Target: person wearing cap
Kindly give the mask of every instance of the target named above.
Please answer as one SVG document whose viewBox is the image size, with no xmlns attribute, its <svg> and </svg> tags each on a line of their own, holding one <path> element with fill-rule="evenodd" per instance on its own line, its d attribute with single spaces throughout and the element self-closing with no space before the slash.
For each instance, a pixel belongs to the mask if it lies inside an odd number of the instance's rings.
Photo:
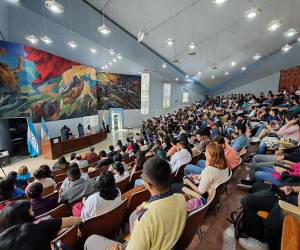
<svg viewBox="0 0 300 250">
<path fill-rule="evenodd" d="M 55 206 L 56 208 L 58 203 L 57 198 L 53 197 L 46 198 L 42 197 L 43 189 L 43 185 L 39 182 L 34 182 L 30 184 L 29 184 L 25 190 L 26 194 L 30 200 L 31 205 L 35 216 L 37 216 L 45 213 L 55 208 Z"/>
</svg>

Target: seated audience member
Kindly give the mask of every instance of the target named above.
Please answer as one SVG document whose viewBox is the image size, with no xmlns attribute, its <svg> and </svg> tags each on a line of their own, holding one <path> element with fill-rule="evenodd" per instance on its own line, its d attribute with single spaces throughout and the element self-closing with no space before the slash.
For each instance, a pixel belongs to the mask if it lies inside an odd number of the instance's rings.
<svg viewBox="0 0 300 250">
<path fill-rule="evenodd" d="M 143 164 L 144 164 L 146 160 L 145 155 L 145 153 L 141 151 L 139 151 L 136 156 L 135 162 L 131 173 L 132 174 L 143 169 Z"/>
<path fill-rule="evenodd" d="M 118 140 L 115 148 L 116 151 L 121 151 L 121 148 L 122 150 L 123 145 L 121 140 Z"/>
<path fill-rule="evenodd" d="M 100 175 L 96 185 L 97 192 L 91 195 L 85 200 L 81 213 L 81 219 L 84 221 L 90 218 L 107 212 L 114 208 L 122 202 L 120 190 L 116 188 L 114 175 L 109 171 L 107 172 L 102 172 Z"/>
<path fill-rule="evenodd" d="M 107 157 L 113 159 L 113 157 L 117 152 L 117 150 L 116 152 L 113 145 L 110 145 L 109 148 L 109 154 L 108 152 Z"/>
<path fill-rule="evenodd" d="M 126 171 L 123 164 L 119 161 L 118 161 L 116 162 L 112 165 L 112 169 L 114 176 L 116 184 L 117 183 L 122 181 L 131 175 L 129 173 L 127 170 Z"/>
<path fill-rule="evenodd" d="M 211 139 L 210 138 L 210 133 L 208 129 L 199 129 L 196 134 L 196 139 L 197 143 L 195 143 L 195 147 L 199 152 L 203 152 L 205 149 L 208 143 L 210 143 Z"/>
<path fill-rule="evenodd" d="M 136 143 L 138 144 L 141 151 L 147 151 L 149 149 L 147 144 L 146 146 L 143 139 L 139 139 L 141 140 L 137 140 Z"/>
<path fill-rule="evenodd" d="M 168 136 L 164 136 L 163 139 L 163 144 L 162 146 L 164 151 L 167 152 L 171 149 L 172 145 L 170 139 L 170 137 Z"/>
<path fill-rule="evenodd" d="M 85 154 L 85 160 L 89 161 L 88 162 L 88 163 L 92 162 L 92 163 L 97 161 L 98 160 L 98 156 L 94 151 L 94 147 L 89 147 L 89 152 Z"/>
<path fill-rule="evenodd" d="M 87 136 L 88 135 L 93 134 L 93 130 L 90 124 L 89 124 L 86 129 Z"/>
<path fill-rule="evenodd" d="M 58 160 L 52 167 L 53 170 L 67 169 L 69 165 L 69 162 L 67 162 L 64 156 L 61 156 Z"/>
<path fill-rule="evenodd" d="M 119 153 L 118 153 L 114 155 L 113 160 L 115 162 L 122 162 L 122 155 Z"/>
<path fill-rule="evenodd" d="M 143 170 L 143 177 L 146 187 L 151 194 L 151 198 L 138 207 L 131 217 L 131 221 L 134 222 L 133 228 L 130 239 L 126 248 L 127 250 L 136 249 L 153 249 L 168 250 L 172 248 L 176 240 L 180 237 L 185 225 L 187 214 L 186 202 L 183 195 L 170 192 L 171 170 L 168 161 L 155 157 L 146 161 Z M 85 250 L 98 250 L 107 249 L 117 242 L 115 242 L 98 235 L 91 235 L 85 243 Z M 118 242 L 116 247 L 121 246 Z M 136 220 L 132 219 L 137 216 Z"/>
<path fill-rule="evenodd" d="M 128 154 L 133 148 L 132 145 L 134 142 L 129 139 L 131 138 L 126 138 L 127 146 L 127 150 Z"/>
<path fill-rule="evenodd" d="M 77 154 L 74 152 L 72 152 L 70 156 L 70 162 L 68 163 L 72 164 L 75 163 L 76 159 L 77 158 L 75 158 Z"/>
<path fill-rule="evenodd" d="M 69 167 L 68 172 L 68 179 L 70 182 L 69 188 L 65 190 L 62 191 L 59 198 L 59 202 L 67 202 L 71 203 L 85 196 L 87 196 L 95 192 L 94 183 L 94 181 L 90 179 L 86 180 L 81 177 L 81 175 L 79 167 L 77 164 L 74 164 Z"/>
<path fill-rule="evenodd" d="M 30 202 L 22 200 L 20 201 L 15 201 L 5 207 L 0 216 L 0 227 L 2 232 L 0 235 L 0 250 L 5 250 L 9 249 L 14 250 L 21 250 L 25 249 L 36 250 L 51 250 L 50 242 L 57 237 L 58 232 L 62 229 L 71 227 L 78 224 L 82 221 L 77 217 L 67 217 L 56 219 L 47 219 L 38 221 L 33 223 L 34 219 L 34 215 L 31 208 Z"/>
<path fill-rule="evenodd" d="M 229 176 L 229 170 L 227 166 L 226 160 L 223 147 L 219 143 L 214 142 L 207 145 L 205 153 L 206 160 L 208 164 L 203 170 L 200 175 L 190 175 L 189 178 L 184 178 L 184 184 L 189 186 L 193 190 L 197 192 L 202 195 L 206 194 L 206 193 L 210 194 L 213 189 L 218 185 L 226 181 Z M 196 182 L 199 182 L 199 186 L 195 185 Z M 193 179 L 193 182 L 189 179 Z"/>
<path fill-rule="evenodd" d="M 108 166 L 114 162 L 112 158 L 107 157 L 107 155 L 105 151 L 103 150 L 101 151 L 100 151 L 99 155 L 100 161 L 96 164 L 95 168 L 98 169 L 105 166 Z"/>
<path fill-rule="evenodd" d="M 57 198 L 53 197 L 45 198 L 42 197 L 43 189 L 43 185 L 39 182 L 34 182 L 30 184 L 29 184 L 27 188 L 26 189 L 26 193 L 30 201 L 34 215 L 35 216 L 39 216 L 37 215 L 43 214 L 57 207 L 58 202 Z"/>
<path fill-rule="evenodd" d="M 87 160 L 83 160 L 81 155 L 79 154 L 77 154 L 75 158 L 76 159 L 75 163 L 80 167 L 78 168 L 84 168 L 89 166 L 89 164 Z"/>
<path fill-rule="evenodd" d="M 290 112 L 291 113 L 287 113 L 285 117 L 286 119 L 286 124 L 279 129 L 278 134 L 281 137 L 285 136 L 295 141 L 299 142 L 300 140 L 300 123 L 298 118 L 294 113 Z"/>
<path fill-rule="evenodd" d="M 46 178 L 52 178 L 52 172 L 49 166 L 45 164 L 41 165 L 40 165 L 39 169 L 43 170 L 44 172 L 45 179 Z"/>
<path fill-rule="evenodd" d="M 182 141 L 181 140 L 178 144 L 178 148 L 176 153 L 171 157 L 170 164 L 172 169 L 172 173 L 178 170 L 179 167 L 190 162 L 192 159 L 192 153 L 188 146 L 186 142 Z"/>
<path fill-rule="evenodd" d="M 175 137 L 171 137 L 170 140 L 172 147 L 168 150 L 167 155 L 167 157 L 171 157 L 172 156 L 176 153 L 179 146 L 176 138 Z"/>
<path fill-rule="evenodd" d="M 48 188 L 46 187 L 54 186 L 55 188 L 56 184 L 55 182 L 52 178 L 46 177 L 45 171 L 43 169 L 39 168 L 40 169 L 35 170 L 33 174 L 34 178 L 35 178 L 34 182 L 38 182 L 42 183 L 43 187 L 44 188 Z"/>
<path fill-rule="evenodd" d="M 27 167 L 26 166 L 22 166 L 18 169 L 17 173 L 16 184 L 18 186 L 27 185 L 29 179 L 31 175 L 30 174 Z"/>
<path fill-rule="evenodd" d="M 247 129 L 246 125 L 242 124 L 238 124 L 236 125 L 238 137 L 233 141 L 232 141 L 231 145 L 233 149 L 235 149 L 238 153 L 242 148 L 250 146 L 249 145 L 249 139 L 247 135 L 246 134 Z"/>
<path fill-rule="evenodd" d="M 61 186 L 59 191 L 60 193 L 65 190 L 66 190 L 70 187 L 71 181 L 70 182 L 68 177 L 66 177 L 63 182 Z M 85 179 L 83 180 L 88 180 L 89 178 L 89 176 L 87 172 L 83 172 L 83 171 L 82 167 L 80 170 L 81 174 L 81 178 Z M 75 163 L 71 165 L 77 164 Z"/>
<path fill-rule="evenodd" d="M 156 140 L 154 144 L 154 146 L 151 150 L 154 154 L 155 156 L 160 158 L 162 159 L 166 159 L 166 151 L 163 150 L 161 141 L 160 140 Z"/>
<path fill-rule="evenodd" d="M 25 195 L 25 192 L 21 189 L 16 187 L 16 172 L 10 172 L 7 177 L 7 178 L 1 181 L 0 184 L 0 189 L 2 198 L 1 201 L 5 201 L 6 200 L 11 199 Z"/>
<path fill-rule="evenodd" d="M 72 135 L 70 128 L 65 125 L 64 125 L 61 130 L 61 134 L 62 140 L 69 140 L 69 139 Z"/>
<path fill-rule="evenodd" d="M 127 151 L 127 146 L 122 146 L 120 153 L 121 153 L 122 157 L 122 161 L 127 162 L 129 162 L 129 153 L 125 151 Z"/>
<path fill-rule="evenodd" d="M 131 155 L 130 156 L 138 154 L 136 153 L 140 151 L 141 151 L 139 145 L 137 143 L 133 143 L 132 148 Z"/>
</svg>

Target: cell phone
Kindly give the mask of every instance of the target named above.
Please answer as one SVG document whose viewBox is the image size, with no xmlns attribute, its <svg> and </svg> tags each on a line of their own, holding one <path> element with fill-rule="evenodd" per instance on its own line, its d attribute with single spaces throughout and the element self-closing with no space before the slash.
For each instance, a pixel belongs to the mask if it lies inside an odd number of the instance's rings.
<svg viewBox="0 0 300 250">
<path fill-rule="evenodd" d="M 277 166 L 287 170 L 292 170 L 290 168 L 281 164 L 277 163 L 275 163 L 274 166 L 275 168 Z"/>
</svg>

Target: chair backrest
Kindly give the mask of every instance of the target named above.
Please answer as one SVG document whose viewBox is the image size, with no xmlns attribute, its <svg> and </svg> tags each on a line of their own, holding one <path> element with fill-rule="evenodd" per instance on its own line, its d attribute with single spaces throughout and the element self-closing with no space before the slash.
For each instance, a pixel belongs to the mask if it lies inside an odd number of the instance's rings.
<svg viewBox="0 0 300 250">
<path fill-rule="evenodd" d="M 126 192 L 127 193 L 122 194 L 122 197 L 123 201 L 125 199 L 129 199 L 133 194 L 143 190 L 145 189 L 145 186 L 144 185 L 140 185 L 140 186 L 135 187 Z"/>
<path fill-rule="evenodd" d="M 196 165 L 200 159 L 202 154 L 203 153 L 199 153 L 197 154 L 192 157 L 191 164 Z"/>
<path fill-rule="evenodd" d="M 216 186 L 215 190 L 216 190 L 215 198 L 214 200 L 217 204 L 219 201 L 221 196 L 225 191 L 229 183 L 231 182 L 233 174 L 232 175 L 232 171 L 230 171 L 229 177 L 224 181 L 226 182 L 220 183 L 220 184 Z"/>
<path fill-rule="evenodd" d="M 52 173 L 53 177 L 57 176 L 58 175 L 63 174 L 67 172 L 67 169 L 59 169 L 57 170 L 53 170 Z"/>
<path fill-rule="evenodd" d="M 128 176 L 128 177 L 121 181 L 116 183 L 116 186 L 120 189 L 121 193 L 122 194 L 126 192 L 128 187 L 129 183 L 130 176 Z"/>
<path fill-rule="evenodd" d="M 28 183 L 32 183 L 35 179 L 34 177 L 30 177 L 28 180 Z"/>
<path fill-rule="evenodd" d="M 297 220 L 294 216 L 290 215 L 286 215 L 284 219 L 282 232 L 281 245 L 281 250 L 299 250 L 300 248 L 300 226 Z"/>
<path fill-rule="evenodd" d="M 97 169 L 88 173 L 89 177 L 90 178 L 94 178 L 99 176 L 102 171 L 101 169 Z"/>
<path fill-rule="evenodd" d="M 48 186 L 50 187 L 43 188 L 42 197 L 46 196 L 54 192 L 55 188 L 54 190 L 54 186 Z"/>
<path fill-rule="evenodd" d="M 147 188 L 143 190 L 132 194 L 130 198 L 128 199 L 127 208 L 127 212 L 129 215 L 141 204 L 145 201 L 149 200 L 149 199 L 151 195 Z"/>
<path fill-rule="evenodd" d="M 184 164 L 180 166 L 175 173 L 174 177 L 173 178 L 173 182 L 177 183 L 181 183 L 183 181 L 184 173 L 184 168 L 185 168 L 187 164 Z"/>
<path fill-rule="evenodd" d="M 183 231 L 179 239 L 175 245 L 174 250 L 179 250 L 186 249 L 191 242 L 199 226 L 200 226 L 204 219 L 204 217 L 215 198 L 215 196 L 216 192 L 214 190 L 210 195 L 208 200 L 206 204 L 202 207 L 191 212 L 187 214 L 187 220 Z"/>
<path fill-rule="evenodd" d="M 59 193 L 56 189 L 55 191 L 43 197 L 46 198 L 57 198 L 58 201 Z"/>
<path fill-rule="evenodd" d="M 68 210 L 68 207 L 64 204 L 62 204 L 57 207 L 51 210 L 46 213 L 43 214 L 36 217 L 36 219 L 40 219 L 47 216 L 51 216 L 53 218 L 60 218 L 64 216 Z"/>
<path fill-rule="evenodd" d="M 63 181 L 59 182 L 56 184 L 56 190 L 60 190 L 61 187 L 63 183 Z"/>
<path fill-rule="evenodd" d="M 242 157 L 246 155 L 247 154 L 247 150 L 246 147 L 243 147 L 239 152 L 239 156 Z"/>
<path fill-rule="evenodd" d="M 82 227 L 81 231 L 82 235 L 82 240 L 84 243 L 86 239 L 90 236 L 94 234 L 103 236 L 109 238 L 113 238 L 115 234 L 119 232 L 123 219 L 124 216 L 127 203 L 127 199 L 124 199 L 120 205 L 108 212 L 104 214 L 90 218 L 82 223 Z"/>
<path fill-rule="evenodd" d="M 57 244 L 61 241 L 66 247 L 67 245 L 68 250 L 76 250 L 77 248 L 77 238 L 78 228 L 75 226 L 73 226 L 71 227 L 63 233 L 53 240 L 52 239 L 51 244 Z"/>
<path fill-rule="evenodd" d="M 142 170 L 138 171 L 137 171 L 132 174 L 129 181 L 129 187 L 133 187 L 134 185 L 135 180 L 140 178 L 142 173 Z"/>
<path fill-rule="evenodd" d="M 64 181 L 64 180 L 67 176 L 67 173 L 62 173 L 64 174 L 61 174 L 54 176 L 54 181 L 57 183 Z"/>
</svg>

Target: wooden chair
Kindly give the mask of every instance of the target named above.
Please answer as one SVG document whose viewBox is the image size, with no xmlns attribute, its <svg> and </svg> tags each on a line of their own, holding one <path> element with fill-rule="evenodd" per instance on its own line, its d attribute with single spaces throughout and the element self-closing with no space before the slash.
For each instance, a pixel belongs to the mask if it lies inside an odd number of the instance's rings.
<svg viewBox="0 0 300 250">
<path fill-rule="evenodd" d="M 59 195 L 59 193 L 56 189 L 55 191 L 43 197 L 44 198 L 56 198 L 58 201 Z"/>
<path fill-rule="evenodd" d="M 77 248 L 77 238 L 78 228 L 75 226 L 73 226 L 71 227 L 56 238 L 55 239 L 51 241 L 51 245 L 57 244 L 60 242 L 64 243 L 67 246 L 68 250 L 76 250 Z"/>
<path fill-rule="evenodd" d="M 55 188 L 54 190 L 54 186 L 48 186 L 50 187 L 43 188 L 42 197 L 46 196 L 54 192 Z"/>
<path fill-rule="evenodd" d="M 126 192 L 127 193 L 122 194 L 122 200 L 126 199 L 130 199 L 130 198 L 133 194 L 143 190 L 145 189 L 145 186 L 144 185 L 140 185 L 140 186 L 135 187 Z"/>
<path fill-rule="evenodd" d="M 56 175 L 54 178 L 54 181 L 57 183 L 64 181 L 64 179 L 67 177 L 67 173 L 63 173 L 63 174 Z"/>
<path fill-rule="evenodd" d="M 147 160 L 153 157 L 154 155 L 154 153 L 147 153 L 145 156 L 146 161 Z"/>
<path fill-rule="evenodd" d="M 151 196 L 150 192 L 146 189 L 142 190 L 132 194 L 130 198 L 128 200 L 126 211 L 127 216 L 129 217 L 132 212 L 140 205 L 145 201 L 149 200 L 150 196 Z"/>
<path fill-rule="evenodd" d="M 126 192 L 128 187 L 129 183 L 130 176 L 128 176 L 128 177 L 121 181 L 116 183 L 116 187 L 120 189 L 121 193 L 122 194 Z"/>
<path fill-rule="evenodd" d="M 101 174 L 102 170 L 101 169 L 97 169 L 88 173 L 90 179 L 91 178 L 95 178 L 99 176 Z"/>
<path fill-rule="evenodd" d="M 200 160 L 201 156 L 203 153 L 199 153 L 197 154 L 192 157 L 191 164 L 196 165 L 197 165 L 198 161 Z"/>
<path fill-rule="evenodd" d="M 142 170 L 138 171 L 137 171 L 132 174 L 129 181 L 129 188 L 133 188 L 134 186 L 134 184 L 135 180 L 141 178 Z"/>
<path fill-rule="evenodd" d="M 183 181 L 184 173 L 184 168 L 185 168 L 187 164 L 183 164 L 185 165 L 180 166 L 177 170 L 173 176 L 172 181 L 172 182 L 177 183 L 181 183 Z"/>
<path fill-rule="evenodd" d="M 212 204 L 213 200 L 214 202 L 216 192 L 215 191 L 210 194 L 210 195 L 207 203 L 202 207 L 194 211 L 193 211 L 188 214 L 187 219 L 184 230 L 183 230 L 182 234 L 179 239 L 175 245 L 174 250 L 180 250 L 185 249 L 188 247 L 192 240 L 196 232 L 197 232 L 199 237 L 201 237 L 201 224 L 204 220 L 204 218 L 209 208 Z"/>
<path fill-rule="evenodd" d="M 57 170 L 53 170 L 52 173 L 53 177 L 57 176 L 58 175 L 63 174 L 67 172 L 67 169 L 59 169 Z"/>
<path fill-rule="evenodd" d="M 28 184 L 33 182 L 35 179 L 34 177 L 30 177 L 28 180 Z"/>
<path fill-rule="evenodd" d="M 60 190 L 61 187 L 63 183 L 63 181 L 59 182 L 56 184 L 56 190 Z"/>
<path fill-rule="evenodd" d="M 103 236 L 111 239 L 119 232 L 123 219 L 124 216 L 127 203 L 127 199 L 126 199 L 122 201 L 122 202 L 119 206 L 108 212 L 104 214 L 94 217 L 91 218 L 83 222 L 81 232 L 82 242 L 85 242 L 88 237 L 94 234 Z"/>
<path fill-rule="evenodd" d="M 36 216 L 36 219 L 40 219 L 47 216 L 51 216 L 53 218 L 60 218 L 64 216 L 67 212 L 68 211 L 68 207 L 64 204 L 62 204 L 57 207 L 49 211 L 48 212 L 38 216 Z"/>
<path fill-rule="evenodd" d="M 281 250 L 299 250 L 300 248 L 300 227 L 299 223 L 295 217 L 291 215 L 287 215 L 284 219 L 282 231 L 281 246 Z"/>
</svg>

